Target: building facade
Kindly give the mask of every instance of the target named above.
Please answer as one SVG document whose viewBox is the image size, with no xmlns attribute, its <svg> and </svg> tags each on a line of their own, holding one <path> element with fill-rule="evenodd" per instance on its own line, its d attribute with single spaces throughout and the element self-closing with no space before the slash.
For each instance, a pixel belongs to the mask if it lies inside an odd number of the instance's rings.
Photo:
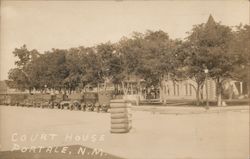
<svg viewBox="0 0 250 159">
<path fill-rule="evenodd" d="M 176 81 L 164 79 L 161 83 L 160 92 L 160 100 L 161 102 L 165 102 L 168 100 L 175 100 L 186 99 L 195 100 L 196 98 L 197 84 L 193 80 L 189 79 L 181 81 Z M 207 86 L 204 84 L 200 91 L 200 98 L 206 99 L 206 92 L 208 93 L 208 99 L 211 100 L 215 100 L 216 98 L 216 83 L 213 81 L 215 80 L 208 79 L 207 82 Z M 207 91 L 206 91 L 206 87 L 209 90 Z"/>
</svg>

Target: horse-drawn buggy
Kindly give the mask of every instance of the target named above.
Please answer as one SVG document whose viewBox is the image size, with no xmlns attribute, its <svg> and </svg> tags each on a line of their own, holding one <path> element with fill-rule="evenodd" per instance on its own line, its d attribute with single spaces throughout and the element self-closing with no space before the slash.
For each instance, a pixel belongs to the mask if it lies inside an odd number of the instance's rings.
<svg viewBox="0 0 250 159">
<path fill-rule="evenodd" d="M 94 92 L 86 92 L 82 94 L 78 95 L 77 98 L 76 98 L 70 97 L 71 101 L 72 102 L 68 102 L 70 106 L 71 111 L 72 110 L 74 109 L 86 111 L 94 111 L 98 112 L 102 111 L 103 112 L 107 112 L 109 108 L 111 97 L 112 99 L 112 92 L 108 91 L 104 91 L 102 92 L 98 92 L 100 93 Z M 76 97 L 76 95 L 74 95 L 75 97 Z"/>
<path fill-rule="evenodd" d="M 102 91 L 104 92 L 99 92 L 98 95 L 98 102 L 100 109 L 100 111 L 107 112 L 110 107 L 110 102 L 112 98 L 113 95 L 111 91 Z"/>
<path fill-rule="evenodd" d="M 63 109 L 66 105 L 69 109 L 74 110 L 93 111 L 100 112 L 100 111 L 105 112 L 107 112 L 109 108 L 111 97 L 112 99 L 112 92 L 108 91 L 103 91 L 103 92 L 96 93 L 98 92 L 85 92 L 82 94 L 75 94 L 69 95 L 69 100 L 63 100 L 60 105 Z"/>
<path fill-rule="evenodd" d="M 63 94 L 60 102 L 59 103 L 59 108 L 62 109 L 66 108 L 71 110 L 75 109 L 80 110 L 81 104 L 81 100 L 82 96 L 81 98 L 82 95 L 78 93 L 78 94 L 69 95 L 69 97 L 67 94 Z"/>
<path fill-rule="evenodd" d="M 103 112 L 107 112 L 110 107 L 110 101 L 112 97 L 112 91 L 103 91 L 99 92 L 92 92 L 76 93 L 68 95 L 66 93 L 62 94 L 39 94 L 41 93 L 35 94 L 1 94 L 0 97 L 0 104 L 15 106 L 35 107 L 44 108 L 53 108 L 64 109 L 66 108 L 72 110 L 77 110 Z"/>
</svg>

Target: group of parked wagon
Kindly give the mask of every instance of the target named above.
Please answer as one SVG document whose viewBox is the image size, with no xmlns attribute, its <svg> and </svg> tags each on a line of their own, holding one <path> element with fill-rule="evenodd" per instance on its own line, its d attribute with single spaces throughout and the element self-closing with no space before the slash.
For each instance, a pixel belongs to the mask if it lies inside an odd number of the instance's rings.
<svg viewBox="0 0 250 159">
<path fill-rule="evenodd" d="M 60 109 L 81 110 L 86 111 L 107 112 L 110 107 L 110 101 L 112 97 L 112 92 L 108 91 L 105 91 L 101 92 L 94 92 L 76 93 L 68 95 L 66 94 L 12 94 L 1 94 L 0 97 L 0 104 L 4 105 L 17 106 L 34 107 L 47 108 L 56 109 L 54 108 Z"/>
</svg>

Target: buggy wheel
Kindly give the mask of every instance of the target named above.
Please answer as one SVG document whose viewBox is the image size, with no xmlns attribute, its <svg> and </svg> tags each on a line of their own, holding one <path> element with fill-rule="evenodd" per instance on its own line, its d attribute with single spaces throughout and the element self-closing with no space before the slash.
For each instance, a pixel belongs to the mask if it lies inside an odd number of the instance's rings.
<svg viewBox="0 0 250 159">
<path fill-rule="evenodd" d="M 86 111 L 86 105 L 84 104 L 81 105 L 81 110 L 84 111 Z"/>
<path fill-rule="evenodd" d="M 95 106 L 93 105 L 95 104 L 91 104 L 91 111 L 94 111 Z"/>
</svg>

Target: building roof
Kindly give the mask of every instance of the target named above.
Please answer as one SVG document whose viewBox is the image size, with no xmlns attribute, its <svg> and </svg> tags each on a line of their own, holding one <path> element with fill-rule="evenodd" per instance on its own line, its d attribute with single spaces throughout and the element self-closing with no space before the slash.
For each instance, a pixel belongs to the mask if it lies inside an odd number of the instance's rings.
<svg viewBox="0 0 250 159">
<path fill-rule="evenodd" d="M 216 25 L 216 23 L 212 15 L 210 14 L 206 24 L 206 27 L 212 27 Z"/>
</svg>

